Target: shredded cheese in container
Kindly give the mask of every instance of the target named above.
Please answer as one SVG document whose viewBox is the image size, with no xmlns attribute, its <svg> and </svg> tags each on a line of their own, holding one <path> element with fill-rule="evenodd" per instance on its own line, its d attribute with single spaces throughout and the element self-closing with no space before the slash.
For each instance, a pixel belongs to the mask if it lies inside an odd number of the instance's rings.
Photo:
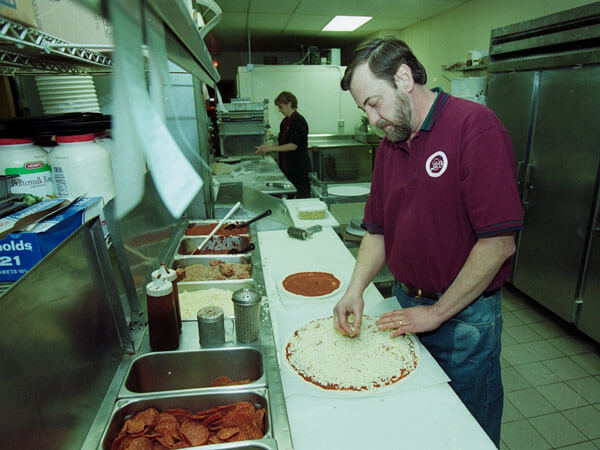
<svg viewBox="0 0 600 450">
<path fill-rule="evenodd" d="M 222 308 L 225 316 L 234 317 L 234 309 L 232 299 L 233 291 L 222 289 L 211 288 L 209 289 L 194 291 L 180 291 L 179 296 L 180 308 L 182 320 L 196 320 L 198 310 L 203 307 L 208 306 L 216 306 Z"/>
</svg>

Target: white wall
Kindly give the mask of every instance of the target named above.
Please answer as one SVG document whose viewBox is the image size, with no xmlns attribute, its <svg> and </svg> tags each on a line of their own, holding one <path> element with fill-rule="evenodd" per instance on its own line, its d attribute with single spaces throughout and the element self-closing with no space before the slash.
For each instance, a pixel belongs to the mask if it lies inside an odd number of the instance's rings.
<svg viewBox="0 0 600 450">
<path fill-rule="evenodd" d="M 252 71 L 248 71 L 246 67 L 238 67 L 237 83 L 239 98 L 249 98 L 256 103 L 268 98 L 268 118 L 273 134 L 277 135 L 279 131 L 279 125 L 283 117 L 273 102 L 276 96 L 282 91 L 290 91 L 298 98 L 298 110 L 307 120 L 309 127 L 309 134 L 353 134 L 355 127 L 360 124 L 361 111 L 357 107 L 349 92 L 341 90 L 340 83 L 345 67 L 325 65 L 290 65 L 266 66 L 256 65 Z"/>
</svg>

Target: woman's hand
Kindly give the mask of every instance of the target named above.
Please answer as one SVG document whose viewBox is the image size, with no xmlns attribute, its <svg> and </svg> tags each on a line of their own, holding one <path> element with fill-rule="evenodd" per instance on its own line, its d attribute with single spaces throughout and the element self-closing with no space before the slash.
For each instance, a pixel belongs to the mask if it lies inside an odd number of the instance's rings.
<svg viewBox="0 0 600 450">
<path fill-rule="evenodd" d="M 267 153 L 271 150 L 271 146 L 264 144 L 260 145 L 255 147 L 255 154 L 258 154 L 263 155 Z"/>
</svg>

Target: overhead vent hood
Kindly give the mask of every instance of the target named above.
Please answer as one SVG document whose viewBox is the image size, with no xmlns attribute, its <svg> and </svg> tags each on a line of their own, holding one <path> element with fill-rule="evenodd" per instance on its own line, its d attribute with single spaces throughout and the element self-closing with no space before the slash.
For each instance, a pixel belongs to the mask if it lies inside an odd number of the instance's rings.
<svg viewBox="0 0 600 450">
<path fill-rule="evenodd" d="M 488 68 L 489 72 L 500 72 L 508 70 L 529 70 L 537 68 L 566 66 L 596 63 L 600 62 L 600 1 L 585 6 L 499 28 L 493 29 L 491 35 Z"/>
</svg>

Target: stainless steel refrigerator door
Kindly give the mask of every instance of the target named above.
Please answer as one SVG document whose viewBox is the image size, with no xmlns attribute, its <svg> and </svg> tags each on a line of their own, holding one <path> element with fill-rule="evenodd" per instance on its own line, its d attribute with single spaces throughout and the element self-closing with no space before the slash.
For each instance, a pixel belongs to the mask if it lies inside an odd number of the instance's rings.
<svg viewBox="0 0 600 450">
<path fill-rule="evenodd" d="M 579 317 L 578 327 L 585 333 L 600 343 L 600 205 L 597 205 L 595 229 L 592 242 L 583 292 L 581 297 L 583 301 Z"/>
<path fill-rule="evenodd" d="M 533 122 L 530 118 L 535 110 L 540 73 L 531 71 L 524 72 L 490 73 L 488 80 L 488 91 L 487 105 L 495 112 L 506 128 L 511 138 L 516 162 L 516 180 L 521 201 L 523 201 L 523 183 L 529 152 L 530 141 L 532 132 Z M 517 251 L 513 260 L 513 272 L 509 281 L 513 282 L 514 274 L 514 269 L 518 263 L 519 253 L 520 232 L 516 235 Z"/>
<path fill-rule="evenodd" d="M 519 245 L 519 257 L 513 281 L 516 287 L 565 319 L 572 322 L 576 292 L 582 264 L 586 235 L 591 224 L 591 213 L 596 175 L 599 160 L 600 136 L 597 129 L 600 94 L 600 66 L 589 66 L 546 70 L 541 74 L 538 103 L 526 182 L 524 226 Z"/>
<path fill-rule="evenodd" d="M 511 138 L 517 166 L 517 181 L 519 185 L 520 194 L 522 190 L 521 184 L 524 173 L 524 165 L 527 161 L 528 155 L 529 138 L 532 125 L 530 121 L 530 116 L 535 105 L 539 75 L 539 72 L 529 71 L 525 72 L 490 73 L 488 80 L 488 89 L 487 106 L 495 112 L 506 128 Z"/>
</svg>

